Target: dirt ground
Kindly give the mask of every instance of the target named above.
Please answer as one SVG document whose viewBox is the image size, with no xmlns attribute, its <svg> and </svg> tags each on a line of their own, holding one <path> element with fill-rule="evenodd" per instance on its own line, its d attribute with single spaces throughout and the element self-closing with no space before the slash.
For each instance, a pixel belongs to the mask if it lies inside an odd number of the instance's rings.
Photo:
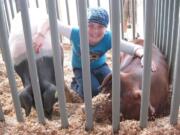
<svg viewBox="0 0 180 135">
<path fill-rule="evenodd" d="M 24 117 L 25 121 L 21 123 L 17 122 L 14 108 L 11 95 L 5 67 L 5 66 L 0 53 L 0 101 L 5 117 L 5 122 L 0 122 L 0 135 L 56 135 L 54 134 L 61 135 L 78 135 L 85 134 L 95 135 L 93 134 L 102 135 L 107 135 L 112 134 L 112 129 L 111 122 L 107 120 L 102 123 L 98 123 L 94 120 L 94 127 L 92 131 L 85 131 L 85 125 L 86 119 L 85 115 L 83 111 L 83 103 L 81 99 L 71 90 L 70 92 L 72 96 L 70 102 L 66 104 L 67 107 L 69 126 L 67 129 L 61 129 L 61 122 L 59 114 L 58 104 L 55 104 L 54 109 L 53 116 L 53 120 L 50 121 L 46 119 L 46 124 L 44 125 L 38 123 L 36 111 L 33 109 L 29 117 Z M 127 120 L 120 122 L 120 131 L 115 134 L 126 135 L 180 135 L 180 124 L 173 126 L 169 124 L 169 117 L 164 117 L 162 118 L 158 118 L 154 121 L 148 122 L 148 127 L 143 129 L 139 128 L 139 121 Z M 72 76 L 70 57 L 70 47 L 64 47 L 65 52 L 64 69 L 65 80 L 69 88 Z M 18 76 L 16 74 L 16 78 L 17 86 L 18 90 L 22 89 L 22 84 Z M 110 54 L 109 52 L 108 57 L 109 61 L 110 59 Z M 103 96 L 101 95 L 98 97 L 100 98 Z M 93 99 L 93 102 L 97 101 Z M 111 65 L 110 60 L 109 63 Z"/>
</svg>

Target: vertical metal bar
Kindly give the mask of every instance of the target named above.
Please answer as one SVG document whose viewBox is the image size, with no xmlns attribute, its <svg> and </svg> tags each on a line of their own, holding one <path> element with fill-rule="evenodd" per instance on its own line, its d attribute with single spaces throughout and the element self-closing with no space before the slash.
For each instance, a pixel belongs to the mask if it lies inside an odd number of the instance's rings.
<svg viewBox="0 0 180 135">
<path fill-rule="evenodd" d="M 36 0 L 36 7 L 39 8 L 39 0 Z"/>
<path fill-rule="evenodd" d="M 1 103 L 0 104 L 0 121 L 5 121 L 5 120 L 2 108 Z"/>
<path fill-rule="evenodd" d="M 6 17 L 8 26 L 9 31 L 11 26 L 10 21 L 9 12 L 8 11 L 7 0 L 4 0 L 5 9 L 6 13 Z"/>
<path fill-rule="evenodd" d="M 146 0 L 145 5 L 145 35 L 144 58 L 144 65 L 143 76 L 142 93 L 141 102 L 140 119 L 140 127 L 144 128 L 145 127 L 147 126 L 148 115 L 149 99 L 150 92 L 151 76 L 151 65 L 152 47 L 153 40 L 154 24 L 155 19 L 154 16 L 154 0 L 148 1 L 150 0 Z"/>
<path fill-rule="evenodd" d="M 156 42 L 157 35 L 157 31 L 158 17 L 158 12 L 159 6 L 158 8 L 159 4 L 158 6 L 158 0 L 155 0 L 155 25 L 154 38 L 154 42 L 157 47 Z"/>
<path fill-rule="evenodd" d="M 111 0 L 111 6 L 112 12 L 111 16 L 112 22 L 112 52 L 113 58 L 112 81 L 112 119 L 113 131 L 115 132 L 119 130 L 120 116 L 119 118 L 120 110 L 120 80 L 119 76 L 120 66 L 119 62 L 120 52 L 120 33 L 120 25 L 119 27 L 120 21 L 120 4 L 119 2 L 121 1 L 117 1 Z"/>
<path fill-rule="evenodd" d="M 89 5 L 89 0 L 87 0 L 87 8 L 89 8 L 90 4 Z"/>
<path fill-rule="evenodd" d="M 168 19 L 168 25 L 167 29 L 168 33 L 167 32 L 166 46 L 166 52 L 165 53 L 167 57 L 168 63 L 170 63 L 170 57 L 171 53 L 170 55 L 171 45 L 172 31 L 172 26 L 173 14 L 173 10 L 174 0 L 169 0 L 169 4 Z"/>
<path fill-rule="evenodd" d="M 111 14 L 112 11 L 111 6 L 111 0 L 109 0 L 109 14 Z M 112 28 L 112 21 L 111 23 L 112 20 L 110 15 L 110 28 L 111 30 Z"/>
<path fill-rule="evenodd" d="M 38 119 L 40 123 L 45 123 L 43 107 L 42 102 L 40 90 L 39 81 L 36 65 L 35 60 L 35 55 L 32 46 L 32 39 L 30 23 L 29 15 L 28 11 L 27 2 L 26 0 L 20 0 L 20 7 L 22 19 L 23 28 L 25 40 L 27 53 L 28 64 L 30 75 L 33 91 L 34 98 L 35 100 L 35 104 L 38 116 Z"/>
<path fill-rule="evenodd" d="M 66 9 L 67 17 L 68 25 L 70 25 L 70 20 L 69 9 L 68 0 L 65 0 L 66 4 Z"/>
<path fill-rule="evenodd" d="M 77 16 L 78 26 L 79 24 L 79 11 L 78 8 L 79 10 L 78 5 L 78 0 L 76 0 L 76 4 Z"/>
<path fill-rule="evenodd" d="M 179 14 L 179 10 L 180 2 L 179 0 L 175 0 L 174 5 L 173 20 L 173 28 L 172 28 L 173 30 L 171 40 L 172 38 L 171 43 L 171 48 L 170 59 L 170 63 L 169 61 L 170 65 L 170 71 L 172 77 L 174 70 L 174 63 L 175 55 L 174 51 L 176 50 L 177 40 L 178 28 L 177 30 L 178 26 L 178 24 L 179 18 L 178 20 Z"/>
<path fill-rule="evenodd" d="M 60 1 L 58 0 L 56 0 L 56 4 L 57 16 L 58 19 L 61 20 L 60 13 L 61 9 L 60 11 L 60 7 L 59 4 L 60 6 Z M 60 41 L 62 44 L 63 40 L 61 34 L 60 37 Z"/>
<path fill-rule="evenodd" d="M 120 1 L 120 5 L 121 9 L 120 7 L 121 11 L 120 13 L 121 17 L 121 38 L 124 39 L 124 21 L 123 17 L 124 19 L 123 12 L 123 0 Z"/>
<path fill-rule="evenodd" d="M 56 8 L 57 12 L 56 10 L 57 16 L 57 18 L 60 19 L 59 8 L 59 7 L 58 3 L 59 5 L 58 0 L 56 0 Z"/>
<path fill-rule="evenodd" d="M 15 108 L 16 116 L 18 121 L 20 122 L 24 121 L 23 118 L 22 114 L 21 109 L 20 101 L 18 97 L 16 84 L 14 74 L 14 69 L 12 63 L 10 52 L 9 48 L 8 37 L 7 31 L 4 19 L 5 18 L 4 14 L 3 5 L 3 0 L 0 0 L 0 27 L 1 25 L 0 30 L 0 39 L 2 47 L 2 51 L 3 57 L 5 61 L 5 65 L 7 70 L 7 73 L 8 77 L 11 90 L 12 97 Z"/>
<path fill-rule="evenodd" d="M 165 54 L 166 45 L 165 41 L 166 41 L 168 31 L 167 30 L 167 25 L 168 19 L 167 21 L 168 17 L 167 14 L 168 16 L 168 9 L 169 5 L 168 0 L 163 1 L 165 2 L 164 7 L 165 5 L 164 10 L 164 12 L 165 16 L 164 14 L 163 28 L 162 42 L 162 50 L 160 50 L 164 53 L 162 54 Z"/>
<path fill-rule="evenodd" d="M 180 16 L 179 19 L 178 34 L 177 48 L 175 60 L 175 68 L 174 72 L 173 87 L 173 91 L 171 103 L 170 119 L 170 123 L 174 125 L 177 124 L 178 116 L 180 101 L 179 97 L 180 93 L 180 82 L 179 84 L 180 76 Z"/>
<path fill-rule="evenodd" d="M 64 53 L 60 50 L 59 41 L 59 36 L 57 20 L 56 7 L 55 3 L 56 4 L 55 0 L 48 0 L 49 18 L 51 34 L 51 40 L 53 49 L 54 59 L 54 65 L 55 73 L 56 83 L 58 95 L 59 102 L 60 112 L 61 117 L 62 125 L 63 128 L 67 128 L 69 124 L 68 123 L 66 111 L 65 101 L 66 101 L 64 89 L 64 76 L 63 72 L 62 63 L 61 54 Z"/>
<path fill-rule="evenodd" d="M 27 1 L 27 5 L 29 9 L 30 5 L 29 0 L 25 0 Z"/>
<path fill-rule="evenodd" d="M 14 12 L 12 0 L 8 1 L 10 2 L 10 6 L 12 18 L 14 18 Z"/>
<path fill-rule="evenodd" d="M 165 7 L 164 6 L 164 0 L 162 0 L 161 3 L 161 9 L 160 22 L 160 29 L 159 42 L 159 47 L 161 51 L 162 49 L 162 39 L 163 35 L 162 37 L 163 33 L 163 27 L 164 15 L 165 17 L 164 11 Z"/>
<path fill-rule="evenodd" d="M 145 37 L 145 16 L 146 6 L 145 2 L 146 4 L 146 0 L 143 0 L 143 23 L 144 21 L 143 26 L 143 34 Z"/>
<path fill-rule="evenodd" d="M 136 29 L 135 25 L 136 21 L 135 23 L 136 19 L 135 21 L 136 12 L 135 14 L 136 10 L 135 9 L 136 5 L 134 5 L 138 3 L 134 2 L 137 0 L 132 0 L 132 27 L 133 39 L 137 38 L 135 36 Z"/>
<path fill-rule="evenodd" d="M 156 34 L 156 41 L 155 42 L 157 47 L 159 47 L 159 42 L 160 28 L 160 21 L 161 7 L 161 0 L 157 0 L 158 6 L 158 8 L 157 13 L 158 11 L 157 16 L 157 26 L 156 31 L 157 29 Z"/>
<path fill-rule="evenodd" d="M 93 127 L 93 123 L 92 106 L 92 102 L 91 97 L 92 99 L 91 87 L 90 72 L 90 68 L 89 51 L 88 33 L 87 26 L 87 1 L 85 0 L 78 0 L 79 19 L 80 33 L 80 41 L 81 55 L 82 67 L 83 79 L 84 95 L 85 103 L 86 119 L 87 119 L 86 124 L 86 130 L 91 130 Z"/>
<path fill-rule="evenodd" d="M 100 1 L 101 0 L 97 0 L 97 4 L 99 8 L 101 6 Z"/>
<path fill-rule="evenodd" d="M 159 23 L 158 27 L 159 25 L 158 34 L 158 43 L 157 44 L 160 49 L 161 43 L 160 45 L 161 39 L 160 40 L 161 36 L 161 32 L 162 20 L 162 13 L 163 9 L 162 11 L 163 7 L 163 0 L 158 0 L 160 1 L 159 5 L 160 3 L 160 7 L 159 12 L 160 10 L 159 15 Z"/>
<path fill-rule="evenodd" d="M 20 5 L 19 0 L 15 0 L 16 10 L 18 13 L 20 10 Z"/>
</svg>

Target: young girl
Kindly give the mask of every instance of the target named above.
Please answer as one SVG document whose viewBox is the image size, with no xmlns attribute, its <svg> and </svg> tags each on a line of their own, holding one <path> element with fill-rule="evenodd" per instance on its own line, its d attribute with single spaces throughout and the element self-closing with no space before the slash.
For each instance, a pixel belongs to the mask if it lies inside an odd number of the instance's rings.
<svg viewBox="0 0 180 135">
<path fill-rule="evenodd" d="M 111 72 L 111 71 L 107 64 L 106 63 L 106 52 L 112 48 L 111 41 L 111 32 L 106 29 L 108 25 L 109 21 L 109 17 L 107 12 L 105 9 L 101 8 L 92 8 L 88 10 L 88 30 L 90 60 L 90 65 L 92 92 L 92 96 L 96 96 L 99 92 L 98 88 L 105 77 L 105 76 Z M 70 26 L 67 26 L 58 21 L 58 27 L 60 34 L 70 39 L 72 47 L 72 65 L 74 76 L 72 79 L 71 88 L 75 91 L 83 98 L 83 86 L 82 73 L 81 60 L 80 43 L 80 39 L 79 28 L 75 28 Z M 49 31 L 49 23 L 47 19 L 41 27 L 40 26 L 36 36 L 33 41 L 34 41 L 34 48 L 37 54 L 39 51 L 40 48 L 41 50 L 42 43 L 44 39 L 44 35 Z M 122 51 L 131 55 L 138 56 L 140 59 L 143 55 L 143 48 L 132 43 L 127 42 L 122 40 L 121 43 L 121 51 Z"/>
</svg>

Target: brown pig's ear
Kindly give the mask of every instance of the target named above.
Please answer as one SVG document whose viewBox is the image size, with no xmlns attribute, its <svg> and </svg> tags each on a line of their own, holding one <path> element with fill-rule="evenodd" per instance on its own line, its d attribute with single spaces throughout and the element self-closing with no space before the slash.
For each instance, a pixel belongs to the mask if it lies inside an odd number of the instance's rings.
<svg viewBox="0 0 180 135">
<path fill-rule="evenodd" d="M 126 73 L 121 71 L 120 74 L 121 81 L 123 79 L 129 78 L 127 77 L 131 74 L 130 73 Z"/>
<path fill-rule="evenodd" d="M 99 85 L 98 90 L 103 92 L 104 94 L 105 92 L 110 90 L 112 85 L 112 75 L 110 72 L 104 79 L 100 86 Z"/>
<path fill-rule="evenodd" d="M 112 81 L 112 73 L 109 73 L 104 79 L 101 85 L 103 87 L 107 85 L 108 83 L 109 85 L 109 81 Z"/>
</svg>

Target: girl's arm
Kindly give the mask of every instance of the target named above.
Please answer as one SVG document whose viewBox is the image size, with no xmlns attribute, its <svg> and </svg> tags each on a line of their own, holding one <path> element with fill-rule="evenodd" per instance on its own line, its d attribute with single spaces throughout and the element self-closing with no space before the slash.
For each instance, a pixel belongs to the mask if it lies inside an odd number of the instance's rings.
<svg viewBox="0 0 180 135">
<path fill-rule="evenodd" d="M 143 47 L 135 44 L 134 43 L 123 40 L 121 40 L 121 51 L 131 55 L 133 56 L 137 56 L 141 58 L 142 56 L 143 58 L 144 50 L 143 52 Z"/>
<path fill-rule="evenodd" d="M 141 65 L 144 66 L 143 58 L 144 54 L 144 48 L 141 46 L 135 44 L 131 42 L 126 42 L 128 41 L 121 40 L 121 51 L 122 51 L 129 54 L 133 56 L 134 55 L 135 56 L 139 56 L 137 57 L 141 58 Z M 157 69 L 156 63 L 152 60 L 151 63 L 151 68 L 152 72 L 155 72 Z"/>
</svg>

